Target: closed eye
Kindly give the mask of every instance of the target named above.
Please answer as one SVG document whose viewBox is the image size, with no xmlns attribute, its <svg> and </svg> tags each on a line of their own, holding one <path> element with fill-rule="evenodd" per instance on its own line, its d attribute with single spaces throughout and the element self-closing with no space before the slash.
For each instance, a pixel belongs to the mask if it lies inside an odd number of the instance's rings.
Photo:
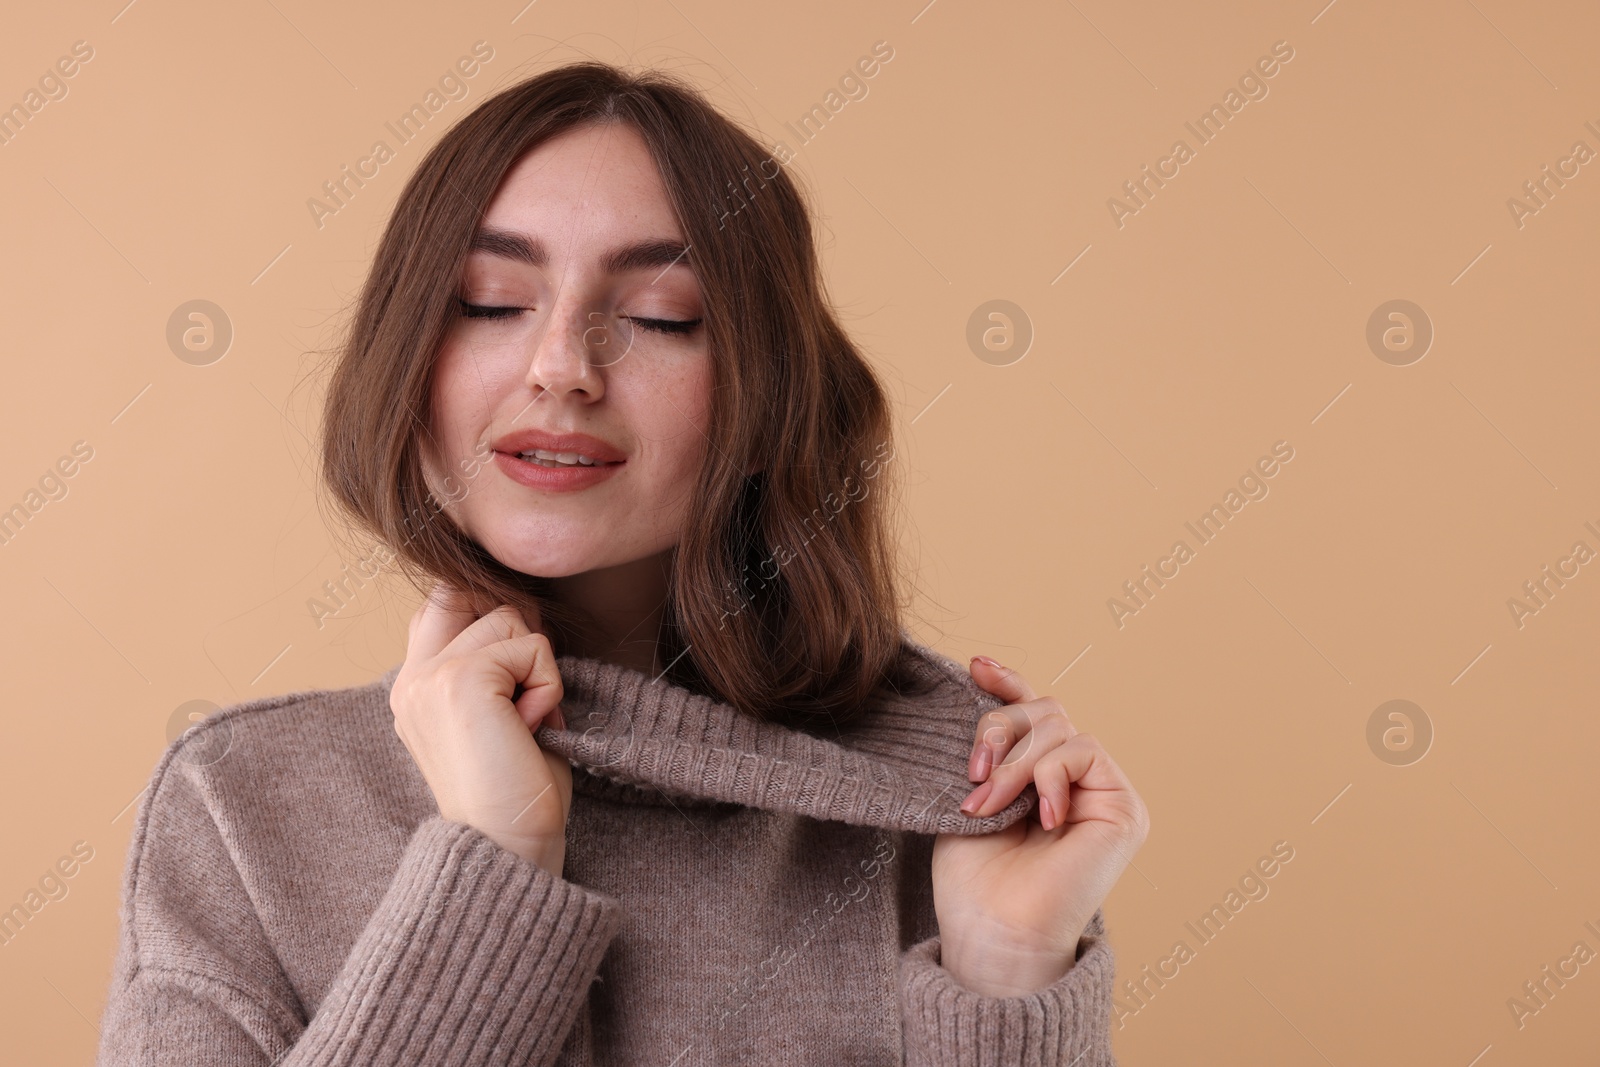
<svg viewBox="0 0 1600 1067">
<path fill-rule="evenodd" d="M 642 328 L 655 332 L 679 335 L 686 335 L 693 332 L 702 322 L 702 318 L 687 320 L 678 320 L 636 317 L 628 318 Z M 500 306 L 476 305 L 458 298 L 458 303 L 464 318 L 495 319 L 507 318 L 518 314 L 527 309 L 515 306 Z"/>
<path fill-rule="evenodd" d="M 462 314 L 469 318 L 486 318 L 490 319 L 503 318 L 519 313 L 525 309 L 513 306 L 493 306 L 475 305 L 463 300 L 458 300 Z"/>
<path fill-rule="evenodd" d="M 635 322 L 643 328 L 657 332 L 682 335 L 691 333 L 703 320 L 699 318 L 688 320 L 673 320 L 630 317 L 630 321 Z"/>
</svg>

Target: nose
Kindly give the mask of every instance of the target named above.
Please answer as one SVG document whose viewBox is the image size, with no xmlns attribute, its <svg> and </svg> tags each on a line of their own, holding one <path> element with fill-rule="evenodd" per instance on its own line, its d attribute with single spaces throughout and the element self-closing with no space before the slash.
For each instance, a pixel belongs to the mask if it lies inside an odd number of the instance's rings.
<svg viewBox="0 0 1600 1067">
<path fill-rule="evenodd" d="M 556 301 L 542 329 L 536 335 L 525 381 L 537 393 L 550 392 L 554 401 L 572 393 L 581 393 L 586 401 L 593 402 L 603 395 L 605 387 L 603 368 L 615 362 L 627 341 L 594 306 L 575 299 Z"/>
</svg>

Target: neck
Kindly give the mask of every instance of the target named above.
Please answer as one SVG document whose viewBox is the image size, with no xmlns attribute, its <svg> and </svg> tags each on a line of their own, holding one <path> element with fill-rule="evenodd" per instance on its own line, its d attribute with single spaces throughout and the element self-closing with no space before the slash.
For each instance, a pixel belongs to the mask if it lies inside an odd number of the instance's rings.
<svg viewBox="0 0 1600 1067">
<path fill-rule="evenodd" d="M 583 610 L 593 621 L 591 626 L 573 636 L 571 653 L 625 666 L 653 676 L 663 668 L 658 656 L 659 635 L 665 614 L 672 550 L 626 564 L 592 570 L 550 580 L 556 601 Z"/>
</svg>

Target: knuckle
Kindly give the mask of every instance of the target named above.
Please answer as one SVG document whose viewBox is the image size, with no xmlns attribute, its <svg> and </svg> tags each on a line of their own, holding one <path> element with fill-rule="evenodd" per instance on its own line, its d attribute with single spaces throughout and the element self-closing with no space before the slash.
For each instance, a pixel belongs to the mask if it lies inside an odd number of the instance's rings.
<svg viewBox="0 0 1600 1067">
<path fill-rule="evenodd" d="M 467 666 L 467 661 L 466 657 L 458 655 L 446 658 L 435 664 L 432 669 L 430 681 L 433 687 L 445 687 L 459 682 L 463 675 Z"/>
<path fill-rule="evenodd" d="M 1005 745 L 1009 739 L 1009 731 L 1004 723 L 994 722 L 983 726 L 980 730 L 980 739 L 983 743 L 991 745 Z"/>
<path fill-rule="evenodd" d="M 1065 736 L 1072 734 L 1073 726 L 1069 715 L 1059 707 L 1055 710 L 1048 711 L 1040 720 L 1037 728 L 1049 730 Z"/>
<path fill-rule="evenodd" d="M 1009 725 L 1010 720 L 1004 712 L 997 708 L 989 711 L 980 716 L 978 722 L 980 730 L 996 727 L 1004 727 Z"/>
<path fill-rule="evenodd" d="M 1136 794 L 1131 794 L 1129 799 L 1127 817 L 1124 821 L 1124 835 L 1131 846 L 1138 847 L 1147 839 L 1150 831 L 1150 819 L 1147 807 Z"/>
<path fill-rule="evenodd" d="M 1038 747 L 1037 735 L 1031 732 L 1026 735 L 1010 750 L 1005 759 L 994 768 L 994 773 L 1002 773 L 1027 779 L 1032 777 L 1034 767 L 1039 761 L 1039 757 L 1049 750 Z"/>
<path fill-rule="evenodd" d="M 392 694 L 390 704 L 392 714 L 391 723 L 394 732 L 403 742 L 407 742 L 407 725 L 409 717 L 409 704 L 403 699 L 398 699 Z"/>
<path fill-rule="evenodd" d="M 475 669 L 467 656 L 458 656 L 441 662 L 433 671 L 430 688 L 436 695 L 442 707 L 452 707 L 459 703 L 461 696 L 469 687 L 469 677 Z"/>
<path fill-rule="evenodd" d="M 549 637 L 541 631 L 531 631 L 520 635 L 518 639 L 525 642 L 534 650 L 536 667 L 553 678 L 560 677 L 553 646 Z"/>
<path fill-rule="evenodd" d="M 504 639 L 519 636 L 519 627 L 525 629 L 522 625 L 520 617 L 513 607 L 503 603 L 484 617 L 488 626 L 492 628 L 497 637 Z"/>
</svg>

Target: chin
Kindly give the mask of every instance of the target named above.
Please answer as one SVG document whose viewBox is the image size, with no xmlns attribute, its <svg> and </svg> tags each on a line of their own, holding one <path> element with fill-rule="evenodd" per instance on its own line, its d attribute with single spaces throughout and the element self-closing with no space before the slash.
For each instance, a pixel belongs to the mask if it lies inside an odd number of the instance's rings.
<svg viewBox="0 0 1600 1067">
<path fill-rule="evenodd" d="M 526 531 L 520 531 L 515 535 L 496 538 L 483 543 L 486 549 L 505 566 L 528 575 L 547 578 L 558 578 L 580 573 L 607 565 L 607 561 L 599 554 L 593 535 L 587 532 L 557 533 L 545 530 L 533 535 Z"/>
<path fill-rule="evenodd" d="M 509 567 L 522 573 L 542 578 L 562 578 L 592 570 L 605 565 L 582 553 L 556 555 L 546 551 L 541 552 L 515 553 L 505 556 L 496 556 Z"/>
</svg>

